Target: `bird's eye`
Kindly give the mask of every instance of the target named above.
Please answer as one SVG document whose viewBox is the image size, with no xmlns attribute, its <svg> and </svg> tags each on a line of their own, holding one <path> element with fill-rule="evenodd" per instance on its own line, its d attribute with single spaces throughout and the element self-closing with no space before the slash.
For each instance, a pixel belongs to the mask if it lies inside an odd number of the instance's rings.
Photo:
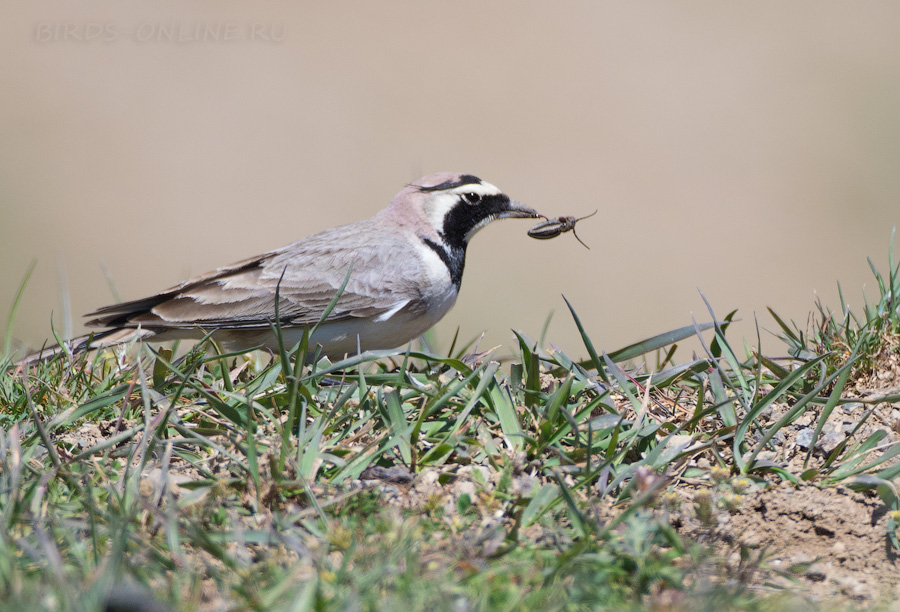
<svg viewBox="0 0 900 612">
<path fill-rule="evenodd" d="M 471 205 L 476 205 L 481 203 L 481 195 L 473 192 L 469 192 L 462 195 L 465 202 Z"/>
</svg>

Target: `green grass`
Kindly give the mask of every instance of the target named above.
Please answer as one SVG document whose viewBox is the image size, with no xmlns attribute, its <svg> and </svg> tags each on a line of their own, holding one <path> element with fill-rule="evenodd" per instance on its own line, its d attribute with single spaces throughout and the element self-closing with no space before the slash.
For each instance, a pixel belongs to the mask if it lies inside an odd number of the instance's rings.
<svg viewBox="0 0 900 612">
<path fill-rule="evenodd" d="M 673 492 L 685 480 L 701 484 L 691 510 L 702 523 L 718 508 L 738 507 L 743 490 L 782 481 L 873 490 L 899 519 L 900 505 L 892 482 L 900 472 L 900 445 L 883 445 L 884 431 L 862 427 L 823 456 L 810 450 L 799 467 L 767 459 L 786 427 L 804 415 L 813 417 L 814 443 L 836 407 L 851 402 L 845 389 L 897 348 L 900 327 L 898 270 L 891 251 L 888 276 L 875 272 L 880 294 L 858 318 L 842 303 L 837 315 L 817 304 L 817 322 L 810 332 L 775 317 L 791 358 L 774 359 L 732 345 L 725 335 L 734 313 L 705 325 L 692 325 L 610 353 L 597 349 L 571 304 L 588 358 L 583 361 L 519 334 L 518 354 L 507 365 L 452 348 L 446 356 L 424 351 L 391 351 L 308 365 L 285 348 L 278 357 L 218 355 L 208 341 L 176 361 L 170 351 L 140 347 L 130 356 L 110 360 L 111 353 L 64 356 L 12 375 L 9 345 L 0 365 L 0 532 L 0 610 L 98 610 L 110 589 L 136 584 L 176 610 L 812 610 L 737 576 L 724 577 L 721 562 L 708 548 L 681 535 L 667 516 L 680 500 Z M 701 338 L 703 355 L 676 365 L 674 343 L 691 336 Z M 746 576 L 767 571 L 765 553 L 741 558 Z M 629 363 L 656 353 L 653 373 Z M 763 426 L 760 419 L 774 406 L 781 407 L 774 425 Z M 899 397 L 874 396 L 851 401 L 873 406 Z M 885 540 L 898 546 L 892 518 Z"/>
</svg>

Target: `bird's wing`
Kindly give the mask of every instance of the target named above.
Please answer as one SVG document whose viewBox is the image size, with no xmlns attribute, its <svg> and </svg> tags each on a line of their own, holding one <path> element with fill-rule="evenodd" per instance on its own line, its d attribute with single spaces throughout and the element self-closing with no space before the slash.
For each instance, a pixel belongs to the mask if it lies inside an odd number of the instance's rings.
<svg viewBox="0 0 900 612">
<path fill-rule="evenodd" d="M 410 246 L 403 238 L 367 224 L 376 223 L 370 219 L 316 234 L 291 245 L 191 279 L 151 297 L 102 308 L 86 316 L 93 317 L 87 325 L 107 327 L 142 327 L 155 330 L 201 327 L 218 328 L 249 328 L 268 327 L 274 319 L 276 289 L 280 297 L 279 314 L 283 324 L 304 325 L 316 323 L 349 275 L 346 287 L 327 320 L 332 321 L 360 317 L 385 319 L 401 309 L 422 307 L 418 283 L 422 262 L 410 260 Z"/>
</svg>

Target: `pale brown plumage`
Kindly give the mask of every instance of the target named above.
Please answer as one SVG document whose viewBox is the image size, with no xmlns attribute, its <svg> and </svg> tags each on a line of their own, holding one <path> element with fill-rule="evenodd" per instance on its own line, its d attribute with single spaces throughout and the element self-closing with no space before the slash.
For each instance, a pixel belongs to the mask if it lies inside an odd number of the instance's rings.
<svg viewBox="0 0 900 612">
<path fill-rule="evenodd" d="M 314 325 L 347 277 L 349 268 L 376 268 L 384 272 L 379 278 L 353 273 L 328 320 L 335 321 L 353 317 L 376 317 L 390 310 L 401 300 L 409 300 L 413 310 L 422 308 L 421 275 L 414 266 L 404 265 L 406 245 L 381 234 L 372 235 L 359 249 L 348 250 L 345 245 L 364 227 L 369 231 L 381 231 L 379 220 L 374 218 L 323 231 L 296 243 L 191 279 L 150 297 L 108 306 L 89 314 L 88 327 L 141 326 L 150 330 L 194 329 L 198 326 L 241 328 L 269 328 L 274 316 L 274 301 L 277 288 L 280 296 L 279 312 L 281 319 L 293 325 Z M 311 260 L 316 262 L 315 268 L 308 265 Z"/>
</svg>

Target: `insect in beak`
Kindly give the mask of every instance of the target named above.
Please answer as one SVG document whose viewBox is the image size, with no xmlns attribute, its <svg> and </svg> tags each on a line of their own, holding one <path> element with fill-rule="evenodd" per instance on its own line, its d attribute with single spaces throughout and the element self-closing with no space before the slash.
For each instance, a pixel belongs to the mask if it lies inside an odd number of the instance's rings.
<svg viewBox="0 0 900 612">
<path fill-rule="evenodd" d="M 594 216 L 599 210 L 595 210 L 593 213 L 579 218 L 568 216 L 558 217 L 553 219 L 543 218 L 548 219 L 532 227 L 528 232 L 529 236 L 536 239 L 549 239 L 554 238 L 565 232 L 572 231 L 575 237 L 585 248 L 590 249 L 577 235 L 575 228 L 577 222 L 586 218 Z"/>
</svg>

